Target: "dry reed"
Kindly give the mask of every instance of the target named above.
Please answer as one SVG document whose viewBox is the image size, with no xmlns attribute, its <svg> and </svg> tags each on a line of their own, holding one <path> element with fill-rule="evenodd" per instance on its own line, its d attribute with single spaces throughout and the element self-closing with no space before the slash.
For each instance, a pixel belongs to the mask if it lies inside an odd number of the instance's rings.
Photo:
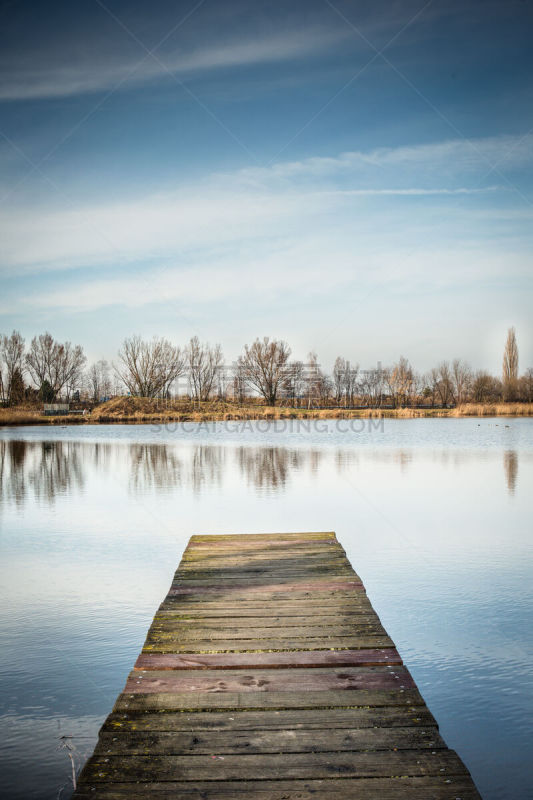
<svg viewBox="0 0 533 800">
<path fill-rule="evenodd" d="M 179 422 L 198 422 L 236 420 L 328 419 L 377 418 L 417 418 L 428 417 L 533 416 L 533 403 L 507 403 L 491 404 L 467 403 L 451 409 L 413 408 L 381 409 L 377 408 L 349 409 L 338 408 L 326 409 L 293 408 L 284 406 L 268 407 L 252 401 L 242 405 L 221 401 L 209 401 L 199 405 L 188 399 L 179 399 L 164 401 L 133 397 L 117 397 L 98 406 L 85 416 L 44 416 L 40 408 L 36 406 L 8 408 L 0 408 L 0 425 L 71 424 L 127 423 L 131 424 Z"/>
</svg>

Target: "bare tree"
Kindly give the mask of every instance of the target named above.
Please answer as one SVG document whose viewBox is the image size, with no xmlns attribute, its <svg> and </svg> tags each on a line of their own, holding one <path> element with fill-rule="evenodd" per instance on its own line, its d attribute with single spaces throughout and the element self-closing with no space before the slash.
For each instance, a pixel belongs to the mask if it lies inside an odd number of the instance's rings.
<svg viewBox="0 0 533 800">
<path fill-rule="evenodd" d="M 519 386 L 521 399 L 529 403 L 533 402 L 533 368 L 528 368 L 520 379 Z"/>
<path fill-rule="evenodd" d="M 472 379 L 472 373 L 470 367 L 464 362 L 459 359 L 454 359 L 451 370 L 452 374 L 453 390 L 455 403 L 459 404 L 464 403 L 467 399 L 471 389 Z"/>
<path fill-rule="evenodd" d="M 366 370 L 362 370 L 359 381 L 354 388 L 354 393 L 359 390 L 364 405 L 375 407 L 381 406 L 385 386 L 388 386 L 389 376 L 389 371 L 378 366 L 378 368 Z"/>
<path fill-rule="evenodd" d="M 57 397 L 65 387 L 68 396 L 76 383 L 81 381 L 86 358 L 80 345 L 74 346 L 68 341 L 64 343 L 56 342 L 50 334 L 46 333 L 32 339 L 30 349 L 25 358 L 25 364 L 36 386 L 43 392 L 43 387 L 48 386 L 53 398 Z"/>
<path fill-rule="evenodd" d="M 412 407 L 419 403 L 421 398 L 423 395 L 425 387 L 425 376 L 413 370 L 413 377 L 409 387 L 408 398 L 409 403 Z"/>
<path fill-rule="evenodd" d="M 206 343 L 202 344 L 196 335 L 190 340 L 187 350 L 187 363 L 189 375 L 189 381 L 192 397 L 197 401 L 208 401 L 214 389 L 218 388 L 219 374 L 223 365 L 223 354 L 219 344 L 212 346 Z"/>
<path fill-rule="evenodd" d="M 111 386 L 110 371 L 108 362 L 102 359 L 91 365 L 88 371 L 88 379 L 90 399 L 94 402 L 98 402 L 104 397 L 108 397 L 111 393 Z"/>
<path fill-rule="evenodd" d="M 231 393 L 234 385 L 234 372 L 231 366 L 227 366 L 222 363 L 217 370 L 215 391 L 218 398 L 225 401 Z"/>
<path fill-rule="evenodd" d="M 359 364 L 351 365 L 348 360 L 346 363 L 345 379 L 345 383 L 344 387 L 346 404 L 351 406 L 354 404 L 355 398 L 357 392 L 358 384 Z"/>
<path fill-rule="evenodd" d="M 308 356 L 308 362 L 306 366 L 306 380 L 307 386 L 306 391 L 308 407 L 310 407 L 312 403 L 320 406 L 324 406 L 328 403 L 333 390 L 333 384 L 331 380 L 322 370 L 318 361 L 317 354 L 311 351 Z"/>
<path fill-rule="evenodd" d="M 519 362 L 518 349 L 514 327 L 510 327 L 508 331 L 503 358 L 502 382 L 504 389 L 504 400 L 510 400 L 516 399 L 517 395 L 518 373 Z"/>
<path fill-rule="evenodd" d="M 437 367 L 436 372 L 437 380 L 436 387 L 440 402 L 444 407 L 454 402 L 454 389 L 452 372 L 448 361 L 444 361 Z"/>
<path fill-rule="evenodd" d="M 11 336 L 6 336 L 0 337 L 0 376 L 1 398 L 4 403 L 11 405 L 20 400 L 20 382 L 23 378 L 24 368 L 24 358 L 25 340 L 18 331 L 13 330 Z"/>
<path fill-rule="evenodd" d="M 40 389 L 47 380 L 50 385 L 52 384 L 50 378 L 54 356 L 55 342 L 53 338 L 48 332 L 32 339 L 30 350 L 26 355 L 26 365 L 34 383 Z"/>
<path fill-rule="evenodd" d="M 357 381 L 359 370 L 359 365 L 351 366 L 350 361 L 338 356 L 334 364 L 332 376 L 335 399 L 339 406 L 342 402 L 345 406 L 353 404 L 355 395 L 357 390 Z"/>
<path fill-rule="evenodd" d="M 409 362 L 405 357 L 401 356 L 398 362 L 393 366 L 388 374 L 388 383 L 393 403 L 393 405 L 405 405 L 411 397 L 413 388 L 414 378 L 414 372 Z"/>
<path fill-rule="evenodd" d="M 283 393 L 283 397 L 290 401 L 295 408 L 299 400 L 304 393 L 306 384 L 305 377 L 305 367 L 302 361 L 294 361 L 289 363 L 286 376 L 282 387 Z"/>
<path fill-rule="evenodd" d="M 272 340 L 264 336 L 263 340 L 257 339 L 251 346 L 245 345 L 244 352 L 239 359 L 239 364 L 246 383 L 260 394 L 268 405 L 275 405 L 280 393 L 289 373 L 289 359 L 291 351 L 286 342 L 279 340 Z"/>
<path fill-rule="evenodd" d="M 502 393 L 502 383 L 484 370 L 480 370 L 475 374 L 472 385 L 472 397 L 475 402 L 481 403 L 496 402 L 501 399 Z"/>
<path fill-rule="evenodd" d="M 180 348 L 171 344 L 167 339 L 154 337 L 151 341 L 143 341 L 140 336 L 134 336 L 124 340 L 118 354 L 119 360 L 118 366 L 113 365 L 117 375 L 125 385 L 131 394 L 148 398 L 165 397 L 169 396 L 171 386 L 184 370 L 185 358 Z"/>
<path fill-rule="evenodd" d="M 159 359 L 161 372 L 161 386 L 160 393 L 162 397 L 169 398 L 171 394 L 172 387 L 176 380 L 184 373 L 186 360 L 185 355 L 179 346 L 175 346 L 166 338 L 159 339 L 156 347 Z"/>
<path fill-rule="evenodd" d="M 239 403 L 242 404 L 246 401 L 247 385 L 246 380 L 242 366 L 238 361 L 234 366 L 233 376 L 232 391 L 233 399 Z"/>
<path fill-rule="evenodd" d="M 335 397 L 337 404 L 340 405 L 345 395 L 346 375 L 347 363 L 345 359 L 339 356 L 335 361 L 332 374 Z"/>
<path fill-rule="evenodd" d="M 83 380 L 83 371 L 87 360 L 80 345 L 74 347 L 68 342 L 63 345 L 59 345 L 57 355 L 58 361 L 57 376 L 55 390 L 57 395 L 62 391 L 66 394 L 66 399 L 69 400 L 74 390 L 82 384 Z"/>
</svg>

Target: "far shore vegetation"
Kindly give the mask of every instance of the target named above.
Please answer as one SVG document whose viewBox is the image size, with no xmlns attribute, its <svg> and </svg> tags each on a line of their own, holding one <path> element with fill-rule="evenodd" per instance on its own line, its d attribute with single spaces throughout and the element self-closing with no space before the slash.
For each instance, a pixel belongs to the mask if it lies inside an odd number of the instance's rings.
<svg viewBox="0 0 533 800">
<path fill-rule="evenodd" d="M 339 355 L 329 372 L 322 368 L 315 353 L 310 353 L 306 362 L 291 359 L 291 348 L 283 341 L 265 338 L 244 347 L 241 356 L 231 366 L 225 363 L 221 346 L 202 343 L 194 336 L 183 349 L 164 338 L 144 340 L 137 336 L 125 339 L 113 365 L 104 360 L 89 365 L 81 346 L 56 341 L 48 332 L 33 338 L 28 347 L 18 331 L 0 337 L 0 425 L 87 423 L 130 423 L 273 419 L 393 417 L 533 416 L 533 367 L 520 374 L 516 333 L 511 327 L 504 345 L 501 376 L 495 376 L 483 370 L 474 370 L 462 360 L 442 361 L 426 373 L 418 373 L 404 356 L 393 365 L 364 369 Z"/>
</svg>

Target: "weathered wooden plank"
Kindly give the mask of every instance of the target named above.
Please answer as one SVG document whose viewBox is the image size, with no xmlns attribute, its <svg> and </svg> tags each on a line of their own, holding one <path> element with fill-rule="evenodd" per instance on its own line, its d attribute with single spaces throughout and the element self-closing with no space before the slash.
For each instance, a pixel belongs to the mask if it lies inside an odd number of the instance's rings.
<svg viewBox="0 0 533 800">
<path fill-rule="evenodd" d="M 345 550 L 334 542 L 325 540 L 305 541 L 299 540 L 289 544 L 282 542 L 273 542 L 269 545 L 242 542 L 240 547 L 227 544 L 215 546 L 208 544 L 203 544 L 192 546 L 188 546 L 184 554 L 185 561 L 196 558 L 208 558 L 212 559 L 221 558 L 234 558 L 259 556 L 277 558 L 286 558 L 297 557 L 303 554 L 322 554 L 328 558 L 331 554 L 345 556 Z"/>
<path fill-rule="evenodd" d="M 184 622 L 204 620 L 215 623 L 236 620 L 242 620 L 243 624 L 247 624 L 250 619 L 258 621 L 259 626 L 266 626 L 264 621 L 272 622 L 276 625 L 285 625 L 293 623 L 301 625 L 311 621 L 316 623 L 323 620 L 326 625 L 334 621 L 345 620 L 349 622 L 356 622 L 363 617 L 379 618 L 368 603 L 351 608 L 338 607 L 334 609 L 317 607 L 307 608 L 301 606 L 288 613 L 280 613 L 270 609 L 264 605 L 256 608 L 241 608 L 237 606 L 228 606 L 209 610 L 187 607 L 175 606 L 160 608 L 154 618 L 154 622 L 168 622 L 174 619 L 179 619 Z"/>
<path fill-rule="evenodd" d="M 246 569 L 248 565 L 261 566 L 270 566 L 274 568 L 289 568 L 295 565 L 299 567 L 340 565 L 354 571 L 352 566 L 344 551 L 337 549 L 320 550 L 307 548 L 299 551 L 289 551 L 285 548 L 275 553 L 262 551 L 231 553 L 196 553 L 187 552 L 182 559 L 176 571 L 186 570 L 197 566 L 213 568 L 220 568 L 224 566 L 231 568 L 242 567 Z"/>
<path fill-rule="evenodd" d="M 346 569 L 354 573 L 353 567 L 344 553 L 330 548 L 327 553 L 322 554 L 311 551 L 307 551 L 303 553 L 284 553 L 270 554 L 262 552 L 218 555 L 213 557 L 197 556 L 191 556 L 181 561 L 175 572 L 199 569 L 221 569 L 226 568 L 233 570 L 241 568 L 245 571 L 249 568 L 262 568 L 282 571 L 294 568 L 298 569 L 335 568 Z"/>
<path fill-rule="evenodd" d="M 266 605 L 263 600 L 258 600 L 254 597 L 241 600 L 221 600 L 205 598 L 199 603 L 198 598 L 176 597 L 167 597 L 161 604 L 157 613 L 161 611 L 171 611 L 181 614 L 196 616 L 225 616 L 230 613 L 237 617 L 246 616 L 276 616 L 281 617 L 323 615 L 334 616 L 345 613 L 350 614 L 367 613 L 374 610 L 365 592 L 359 592 L 351 597 L 334 598 L 329 595 L 323 599 L 308 595 L 302 599 L 272 600 Z"/>
<path fill-rule="evenodd" d="M 385 630 L 379 621 L 364 620 L 360 622 L 341 625 L 328 625 L 323 623 L 318 625 L 280 626 L 256 627 L 256 625 L 247 625 L 244 619 L 242 627 L 236 619 L 232 625 L 228 624 L 218 627 L 200 620 L 197 625 L 192 625 L 188 622 L 164 623 L 153 625 L 147 633 L 147 641 L 192 640 L 201 639 L 232 639 L 237 641 L 243 638 L 252 638 L 261 639 L 276 636 L 280 639 L 292 638 L 296 639 L 308 638 L 305 633 L 309 633 L 309 638 L 355 635 L 385 635 Z"/>
<path fill-rule="evenodd" d="M 380 664 L 401 665 L 402 661 L 395 648 L 388 649 L 329 651 L 299 651 L 275 653 L 247 653 L 194 655 L 176 654 L 140 654 L 134 668 L 141 670 L 190 670 L 211 668 L 228 669 L 234 668 L 249 669 L 255 667 L 305 667 L 338 666 L 371 666 Z"/>
<path fill-rule="evenodd" d="M 191 537 L 189 545 L 191 548 L 203 543 L 207 543 L 211 546 L 221 544 L 231 544 L 236 546 L 236 549 L 241 550 L 243 546 L 259 543 L 267 545 L 278 542 L 289 543 L 300 540 L 306 542 L 320 540 L 329 541 L 334 545 L 338 545 L 335 532 L 321 532 L 282 532 L 260 533 L 234 534 L 196 534 Z"/>
<path fill-rule="evenodd" d="M 312 554 L 306 554 L 301 557 L 288 559 L 259 558 L 258 556 L 223 559 L 219 557 L 215 559 L 196 559 L 181 563 L 173 576 L 186 575 L 200 571 L 213 572 L 228 571 L 229 574 L 242 570 L 242 572 L 271 572 L 282 575 L 286 572 L 297 573 L 301 572 L 312 573 L 317 570 L 324 571 L 335 571 L 346 572 L 352 575 L 356 575 L 347 558 L 339 555 L 330 553 L 327 558 Z"/>
<path fill-rule="evenodd" d="M 221 639 L 231 639 L 236 642 L 242 639 L 255 638 L 253 639 L 271 638 L 274 630 L 279 640 L 300 638 L 335 637 L 366 635 L 374 635 L 381 636 L 385 635 L 385 630 L 380 623 L 370 623 L 366 624 L 355 624 L 343 626 L 317 626 L 291 627 L 275 629 L 271 628 L 231 627 L 218 629 L 204 626 L 177 628 L 151 628 L 148 633 L 146 641 L 150 643 L 176 640 L 181 642 L 192 641 L 199 639 L 208 639 L 214 641 Z"/>
<path fill-rule="evenodd" d="M 173 584 L 169 592 L 170 596 L 192 591 L 203 592 L 208 594 L 213 591 L 229 590 L 234 592 L 244 590 L 249 594 L 258 593 L 262 594 L 286 592 L 301 592 L 306 591 L 310 592 L 363 590 L 361 582 L 353 579 L 351 575 L 345 576 L 340 575 L 330 579 L 316 579 L 312 578 L 292 579 L 279 578 L 272 582 L 259 578 L 251 578 L 242 581 L 230 576 L 227 580 L 218 577 L 216 588 L 210 578 L 181 580 Z"/>
<path fill-rule="evenodd" d="M 358 689 L 353 691 L 339 690 L 276 692 L 253 691 L 247 692 L 201 692 L 197 691 L 176 693 L 168 692 L 142 694 L 126 693 L 119 695 L 114 707 L 114 712 L 157 711 L 240 709 L 256 710 L 265 709 L 274 709 L 278 710 L 291 709 L 378 707 L 398 706 L 404 708 L 425 704 L 417 689 L 369 690 Z"/>
<path fill-rule="evenodd" d="M 231 614 L 238 616 L 307 616 L 321 613 L 334 616 L 344 613 L 366 613 L 373 609 L 366 593 L 360 592 L 351 597 L 344 597 L 340 600 L 330 595 L 324 598 L 318 598 L 308 595 L 302 599 L 290 600 L 272 600 L 266 605 L 264 601 L 253 598 L 231 601 L 226 599 L 218 600 L 204 599 L 199 602 L 197 598 L 177 597 L 167 597 L 159 607 L 158 614 L 162 611 L 170 611 L 198 616 L 224 616 Z"/>
<path fill-rule="evenodd" d="M 210 541 L 201 541 L 191 537 L 188 544 L 187 552 L 193 552 L 197 550 L 206 549 L 211 553 L 215 553 L 220 550 L 231 550 L 236 553 L 256 549 L 264 551 L 268 551 L 274 548 L 284 548 L 289 550 L 295 547 L 331 547 L 335 549 L 343 549 L 336 538 L 323 536 L 315 537 L 306 537 L 302 535 L 288 537 L 282 537 L 267 535 L 264 539 L 255 538 L 251 535 L 239 535 L 239 540 L 226 540 L 220 536 Z"/>
<path fill-rule="evenodd" d="M 334 593 L 325 592 L 313 593 L 312 598 L 309 592 L 279 593 L 267 593 L 263 594 L 254 592 L 253 594 L 225 592 L 220 589 L 207 594 L 195 590 L 166 596 L 163 608 L 180 610 L 183 604 L 193 608 L 204 608 L 205 601 L 212 601 L 214 606 L 218 604 L 238 610 L 242 607 L 248 607 L 252 602 L 264 608 L 272 603 L 292 602 L 299 603 L 308 601 L 313 602 L 314 606 L 325 604 L 333 598 Z M 337 592 L 337 600 L 355 601 L 366 598 L 366 594 L 360 593 L 358 589 L 341 593 Z"/>
<path fill-rule="evenodd" d="M 318 650 L 371 649 L 393 647 L 394 643 L 387 635 L 352 635 L 342 637 L 305 637 L 298 639 L 283 639 L 265 638 L 261 639 L 219 640 L 212 639 L 181 641 L 177 639 L 173 641 L 145 643 L 142 652 L 156 653 L 212 653 L 221 652 L 226 653 L 263 651 L 270 652 L 279 651 Z"/>
<path fill-rule="evenodd" d="M 80 784 L 75 796 L 82 800 L 176 800 L 181 797 L 190 800 L 230 800 L 237 798 L 248 800 L 333 800 L 480 800 L 480 796 L 470 779 L 462 776 L 431 776 L 427 777 L 350 778 L 309 780 L 219 781 L 214 780 L 204 781 L 152 783 L 137 784 L 131 783 L 116 783 Z"/>
<path fill-rule="evenodd" d="M 301 568 L 276 569 L 270 566 L 266 567 L 255 567 L 249 564 L 246 568 L 240 569 L 200 569 L 180 570 L 174 577 L 173 585 L 179 585 L 184 582 L 189 582 L 199 585 L 202 580 L 206 582 L 214 580 L 221 581 L 223 585 L 235 582 L 243 584 L 265 583 L 269 582 L 282 583 L 292 581 L 299 581 L 332 580 L 336 581 L 345 580 L 357 580 L 360 584 L 360 579 L 352 570 L 336 565 L 332 567 L 312 566 Z"/>
<path fill-rule="evenodd" d="M 204 619 L 243 619 L 249 617 L 255 618 L 280 619 L 280 625 L 294 618 L 315 618 L 321 616 L 330 617 L 337 619 L 342 616 L 353 619 L 360 615 L 367 615 L 374 612 L 364 595 L 364 602 L 357 602 L 347 605 L 329 605 L 321 603 L 306 604 L 303 600 L 297 604 L 290 604 L 284 610 L 279 602 L 276 606 L 271 608 L 272 603 L 256 602 L 215 603 L 211 605 L 185 602 L 182 598 L 168 600 L 160 606 L 156 613 L 156 618 L 177 616 L 185 620 Z"/>
<path fill-rule="evenodd" d="M 253 551 L 269 552 L 284 549 L 289 550 L 301 548 L 318 548 L 343 550 L 335 538 L 323 536 L 313 537 L 306 537 L 302 535 L 282 537 L 267 535 L 264 539 L 254 538 L 250 535 L 239 535 L 241 541 L 225 539 L 219 536 L 212 540 L 197 540 L 192 537 L 187 548 L 187 553 L 192 553 L 205 551 L 210 553 L 227 552 L 239 553 Z"/>
<path fill-rule="evenodd" d="M 347 598 L 356 598 L 364 593 L 364 588 L 356 582 L 347 582 L 343 585 L 336 582 L 322 582 L 322 586 L 313 585 L 310 581 L 303 584 L 271 584 L 265 583 L 236 585 L 232 583 L 214 585 L 208 582 L 196 584 L 191 581 L 172 586 L 168 593 L 167 598 L 184 594 L 190 595 L 191 601 L 195 596 L 202 601 L 206 600 L 216 600 L 218 596 L 231 601 L 242 599 L 247 600 L 294 600 L 305 599 L 313 597 L 317 599 L 332 598 L 340 599 Z"/>
<path fill-rule="evenodd" d="M 192 692 L 277 692 L 343 690 L 349 691 L 381 689 L 411 689 L 416 686 L 407 668 L 400 666 L 391 667 L 381 666 L 369 667 L 317 668 L 311 670 L 307 668 L 239 670 L 221 669 L 189 670 L 133 670 L 128 677 L 124 693 Z"/>
<path fill-rule="evenodd" d="M 317 565 L 330 565 L 339 564 L 354 570 L 344 551 L 330 548 L 328 550 L 307 548 L 297 551 L 289 551 L 285 548 L 277 552 L 266 552 L 262 551 L 234 553 L 197 553 L 185 552 L 177 571 L 193 568 L 197 565 L 219 568 L 225 566 L 232 568 L 238 566 L 246 566 L 250 564 L 262 566 L 267 565 L 286 568 L 294 565 L 306 567 L 310 564 Z"/>
<path fill-rule="evenodd" d="M 295 563 L 272 563 L 268 561 L 257 562 L 243 561 L 239 563 L 221 564 L 190 563 L 181 567 L 174 575 L 174 580 L 182 579 L 187 580 L 196 577 L 215 577 L 223 579 L 234 577 L 241 581 L 248 578 L 269 576 L 275 579 L 280 578 L 304 577 L 315 578 L 335 576 L 347 576 L 360 580 L 359 577 L 347 563 L 337 560 L 327 563 L 320 561 L 313 563 L 308 559 Z"/>
<path fill-rule="evenodd" d="M 278 730 L 288 728 L 292 730 L 355 728 L 431 727 L 438 725 L 433 716 L 425 706 L 414 706 L 405 708 L 396 707 L 369 707 L 283 710 L 283 712 L 269 710 L 251 711 L 246 710 L 230 711 L 219 710 L 215 713 L 199 711 L 189 712 L 132 712 L 110 713 L 102 728 L 102 732 L 131 731 L 205 731 L 216 730 L 239 731 L 247 730 L 258 731 Z"/>
<path fill-rule="evenodd" d="M 97 783 L 116 780 L 141 782 L 181 780 L 267 780 L 274 775 L 279 779 L 341 777 L 389 777 L 393 775 L 416 776 L 468 775 L 467 770 L 453 750 L 438 750 L 352 752 L 344 753 L 326 752 L 241 755 L 243 754 L 209 755 L 179 755 L 169 756 L 147 755 L 133 757 L 123 756 L 97 756 L 88 761 L 80 781 Z"/>
<path fill-rule="evenodd" d="M 227 628 L 233 629 L 237 627 L 241 630 L 260 628 L 280 629 L 314 627 L 353 627 L 358 628 L 372 624 L 379 623 L 379 617 L 373 612 L 368 611 L 346 616 L 341 614 L 325 616 L 311 615 L 306 617 L 292 616 L 250 617 L 238 618 L 231 616 L 218 617 L 214 618 L 202 617 L 187 618 L 183 615 L 175 616 L 156 614 L 150 630 L 167 630 L 186 631 L 192 628 L 196 630 L 221 630 Z"/>
<path fill-rule="evenodd" d="M 311 753 L 319 751 L 337 752 L 350 751 L 441 749 L 447 747 L 435 727 L 421 728 L 407 727 L 363 729 L 316 729 L 309 731 L 294 729 L 259 731 L 156 732 L 152 731 L 119 733 L 115 732 L 101 733 L 94 755 L 176 755 L 277 753 Z"/>
</svg>

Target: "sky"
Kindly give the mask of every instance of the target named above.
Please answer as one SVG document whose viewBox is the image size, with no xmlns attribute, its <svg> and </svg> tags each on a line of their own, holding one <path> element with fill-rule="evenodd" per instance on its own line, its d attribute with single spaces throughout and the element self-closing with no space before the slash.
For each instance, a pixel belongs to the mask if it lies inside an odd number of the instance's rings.
<svg viewBox="0 0 533 800">
<path fill-rule="evenodd" d="M 0 2 L 0 334 L 18 328 L 27 339 L 48 329 L 56 338 L 82 344 L 89 358 L 113 360 L 124 336 L 160 336 L 184 345 L 191 336 L 222 344 L 228 363 L 258 335 L 286 339 L 298 359 L 313 349 L 326 369 L 339 354 L 367 368 L 406 357 L 422 371 L 442 360 L 462 357 L 474 367 L 499 372 L 507 327 L 516 326 L 521 370 L 533 365 L 532 284 L 533 270 L 533 3 L 528 2 L 297 0 L 194 0 L 190 2 L 91 0 L 80 2 Z"/>
</svg>

